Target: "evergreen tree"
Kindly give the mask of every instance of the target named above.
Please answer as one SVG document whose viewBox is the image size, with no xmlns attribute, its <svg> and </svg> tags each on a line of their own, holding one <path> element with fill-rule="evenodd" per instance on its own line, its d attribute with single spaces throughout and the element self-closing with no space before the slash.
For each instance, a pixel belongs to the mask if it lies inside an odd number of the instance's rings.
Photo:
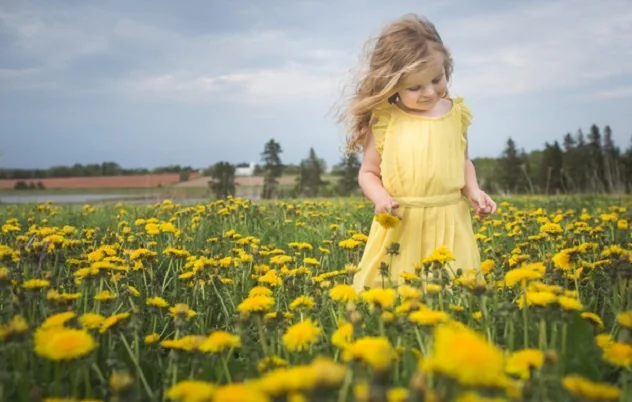
<svg viewBox="0 0 632 402">
<path fill-rule="evenodd" d="M 590 185 L 589 189 L 593 192 L 601 192 L 606 190 L 604 176 L 604 158 L 602 146 L 602 139 L 599 127 L 594 124 L 591 127 L 588 137 L 588 142 L 586 145 L 586 158 L 584 161 L 588 163 L 589 167 L 588 184 Z"/>
<path fill-rule="evenodd" d="M 604 179 L 607 191 L 611 193 L 614 192 L 624 191 L 625 187 L 622 176 L 624 168 L 621 162 L 621 150 L 616 146 L 612 137 L 612 131 L 609 125 L 606 125 L 604 129 L 603 141 Z"/>
<path fill-rule="evenodd" d="M 263 170 L 264 182 L 261 198 L 266 199 L 270 199 L 278 195 L 278 179 L 283 174 L 284 168 L 280 156 L 282 149 L 279 143 L 277 143 L 274 139 L 270 139 L 264 146 L 264 150 L 261 155 L 264 165 L 262 169 Z"/>
<path fill-rule="evenodd" d="M 297 179 L 297 187 L 296 185 L 297 194 L 302 197 L 315 197 L 318 195 L 320 187 L 325 183 L 322 179 L 322 174 L 324 173 L 325 169 L 324 161 L 320 160 L 317 156 L 314 149 L 310 148 L 309 154 L 308 158 L 302 161 L 299 167 L 299 173 Z"/>
<path fill-rule="evenodd" d="M 539 185 L 542 191 L 547 194 L 562 192 L 564 189 L 562 176 L 564 160 L 563 159 L 563 152 L 557 140 L 553 144 L 545 143 L 545 147 L 539 171 Z"/>
<path fill-rule="evenodd" d="M 234 166 L 227 162 L 218 162 L 213 167 L 211 175 L 212 179 L 209 183 L 212 190 L 216 197 L 220 199 L 235 195 L 235 166 Z"/>
<path fill-rule="evenodd" d="M 519 153 L 514 140 L 510 137 L 507 141 L 505 149 L 498 163 L 500 172 L 499 173 L 498 181 L 502 189 L 509 192 L 517 193 L 525 189 L 524 161 Z"/>
<path fill-rule="evenodd" d="M 340 170 L 341 176 L 336 187 L 336 194 L 343 196 L 347 196 L 359 189 L 358 179 L 358 175 L 361 164 L 356 154 L 352 153 L 343 157 L 340 165 L 341 171 Z"/>
</svg>

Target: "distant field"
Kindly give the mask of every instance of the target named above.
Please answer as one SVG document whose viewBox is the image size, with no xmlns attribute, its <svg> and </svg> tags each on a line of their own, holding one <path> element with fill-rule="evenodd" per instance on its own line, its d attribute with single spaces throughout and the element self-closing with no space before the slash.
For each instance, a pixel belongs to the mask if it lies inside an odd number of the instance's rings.
<svg viewBox="0 0 632 402">
<path fill-rule="evenodd" d="M 45 188 L 41 190 L 36 189 L 22 190 L 15 190 L 14 185 L 18 180 L 0 180 L 0 196 L 23 197 L 58 195 L 103 195 L 109 197 L 119 195 L 123 198 L 128 199 L 136 198 L 140 199 L 155 198 L 190 199 L 204 198 L 213 196 L 208 184 L 209 177 L 196 175 L 187 181 L 180 182 L 177 173 L 167 175 L 149 175 L 83 178 L 65 178 L 25 180 L 27 184 L 31 182 L 37 184 L 40 180 Z M 236 177 L 236 196 L 246 198 L 258 198 L 261 193 L 264 181 L 262 176 Z M 296 183 L 297 175 L 289 175 L 279 178 L 280 190 L 290 190 Z M 324 176 L 323 180 L 333 183 L 338 179 L 334 176 Z"/>
</svg>

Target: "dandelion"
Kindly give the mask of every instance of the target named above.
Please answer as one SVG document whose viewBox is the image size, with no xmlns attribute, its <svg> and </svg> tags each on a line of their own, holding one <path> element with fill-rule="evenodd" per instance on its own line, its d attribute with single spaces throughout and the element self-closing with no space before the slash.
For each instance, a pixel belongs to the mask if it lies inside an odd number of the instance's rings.
<svg viewBox="0 0 632 402">
<path fill-rule="evenodd" d="M 393 307 L 397 295 L 395 290 L 390 288 L 386 289 L 380 288 L 376 288 L 368 290 L 361 293 L 360 297 L 373 308 L 377 306 L 383 309 L 388 309 Z"/>
<path fill-rule="evenodd" d="M 230 333 L 225 331 L 213 331 L 209 336 L 199 347 L 199 350 L 203 352 L 209 352 L 216 353 L 221 352 L 227 349 L 237 348 L 241 346 L 241 340 L 239 336 Z"/>
<path fill-rule="evenodd" d="M 583 398 L 596 401 L 619 400 L 620 396 L 620 389 L 610 384 L 594 382 L 576 374 L 572 374 L 562 378 L 562 383 L 565 389 L 567 389 L 570 394 L 578 398 Z"/>
<path fill-rule="evenodd" d="M 253 296 L 245 299 L 238 305 L 238 311 L 243 314 L 247 314 L 255 312 L 260 313 L 268 311 L 273 307 L 275 303 L 275 299 L 271 297 L 267 296 Z"/>
<path fill-rule="evenodd" d="M 360 338 L 344 349 L 343 356 L 345 361 L 357 360 L 362 362 L 377 371 L 385 371 L 389 368 L 394 357 L 394 350 L 388 339 L 384 337 L 365 336 Z"/>
<path fill-rule="evenodd" d="M 329 295 L 331 299 L 338 302 L 343 303 L 353 302 L 357 300 L 358 296 L 354 288 L 350 285 L 342 284 L 338 284 L 329 290 Z"/>
<path fill-rule="evenodd" d="M 380 224 L 383 228 L 388 229 L 394 228 L 398 226 L 400 222 L 400 218 L 392 214 L 388 213 L 380 213 L 375 216 L 375 218 L 376 222 Z"/>
<path fill-rule="evenodd" d="M 91 352 L 96 348 L 96 342 L 89 333 L 83 330 L 60 327 L 51 327 L 44 329 L 38 329 L 34 335 L 35 353 L 42 357 L 55 361 L 64 360 L 73 360 L 85 356 Z"/>
<path fill-rule="evenodd" d="M 632 310 L 627 310 L 627 311 L 619 313 L 616 318 L 618 324 L 623 327 L 632 330 Z"/>
<path fill-rule="evenodd" d="M 297 310 L 301 309 L 310 310 L 314 308 L 315 302 L 313 298 L 308 296 L 299 296 L 290 303 L 289 308 L 292 310 Z"/>
<path fill-rule="evenodd" d="M 408 316 L 409 320 L 420 325 L 430 326 L 435 325 L 446 322 L 450 319 L 449 315 L 443 311 L 425 310 L 420 310 L 412 313 Z"/>
<path fill-rule="evenodd" d="M 343 349 L 349 345 L 350 345 L 353 335 L 353 325 L 350 323 L 344 323 L 332 334 L 331 339 L 332 344 L 337 347 Z"/>
<path fill-rule="evenodd" d="M 50 286 L 50 282 L 48 280 L 38 279 L 32 279 L 25 281 L 22 285 L 23 288 L 28 289 L 35 290 L 45 288 L 49 286 Z"/>
<path fill-rule="evenodd" d="M 301 351 L 306 349 L 313 345 L 316 342 L 323 331 L 321 327 L 317 325 L 310 319 L 306 319 L 306 320 L 293 325 L 288 328 L 282 339 L 284 346 L 290 351 Z"/>
<path fill-rule="evenodd" d="M 502 351 L 494 345 L 487 342 L 482 335 L 464 326 L 455 324 L 438 326 L 434 328 L 432 354 L 421 362 L 421 369 L 426 372 L 435 372 L 454 379 L 463 385 L 492 387 L 497 388 L 506 388 L 509 382 L 505 374 L 505 359 Z M 453 352 L 459 349 L 459 353 Z"/>
<path fill-rule="evenodd" d="M 531 370 L 536 369 L 540 369 L 544 363 L 544 353 L 537 349 L 524 349 L 512 353 L 508 359 L 506 365 L 506 372 L 516 376 L 523 380 L 529 379 L 531 374 Z"/>
<path fill-rule="evenodd" d="M 207 382 L 195 380 L 184 380 L 167 389 L 166 397 L 173 400 L 181 402 L 202 402 L 210 400 L 216 387 Z"/>
</svg>

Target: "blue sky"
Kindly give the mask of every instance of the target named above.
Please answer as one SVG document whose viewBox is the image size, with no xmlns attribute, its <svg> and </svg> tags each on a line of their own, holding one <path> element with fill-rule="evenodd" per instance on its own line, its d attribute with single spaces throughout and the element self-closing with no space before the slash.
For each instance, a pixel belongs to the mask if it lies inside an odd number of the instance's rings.
<svg viewBox="0 0 632 402">
<path fill-rule="evenodd" d="M 475 115 L 470 132 L 470 156 L 499 156 L 509 135 L 525 150 L 539 148 L 550 138 L 561 139 L 565 133 L 610 124 L 617 144 L 628 147 L 632 133 L 632 59 L 632 9 L 629 0 L 578 0 L 517 2 L 453 0 L 388 2 L 363 0 L 185 1 L 46 1 L 4 0 L 0 5 L 0 167 L 42 168 L 54 165 L 114 161 L 125 167 L 152 167 L 171 164 L 205 167 L 221 160 L 237 163 L 259 160 L 264 143 L 272 137 L 281 143 L 284 163 L 296 163 L 307 156 L 311 145 L 330 165 L 339 162 L 344 135 L 332 112 L 350 70 L 356 67 L 364 42 L 378 33 L 384 24 L 408 12 L 420 13 L 433 20 L 456 61 L 451 93 L 463 96 Z"/>
</svg>

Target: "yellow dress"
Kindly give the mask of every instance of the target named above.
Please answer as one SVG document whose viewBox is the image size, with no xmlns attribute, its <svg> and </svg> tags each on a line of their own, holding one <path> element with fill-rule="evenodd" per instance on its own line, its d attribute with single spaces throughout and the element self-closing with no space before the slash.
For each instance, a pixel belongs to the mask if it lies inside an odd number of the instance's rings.
<svg viewBox="0 0 632 402">
<path fill-rule="evenodd" d="M 460 192 L 465 183 L 464 169 L 467 130 L 473 116 L 461 97 L 452 99 L 452 108 L 444 116 L 432 117 L 413 115 L 386 101 L 376 108 L 373 114 L 376 119 L 372 127 L 377 150 L 381 155 L 381 172 L 383 186 L 400 205 L 399 212 L 403 219 L 396 228 L 384 229 L 374 218 L 353 285 L 358 292 L 368 288 L 382 287 L 383 281 L 380 271 L 380 262 L 389 264 L 390 283 L 403 284 L 402 273 L 414 273 L 414 267 L 440 247 L 444 246 L 454 255 L 455 261 L 450 262 L 449 270 L 480 270 L 480 255 L 473 231 L 469 205 Z M 399 254 L 392 257 L 385 252 L 393 242 L 399 243 Z"/>
</svg>

